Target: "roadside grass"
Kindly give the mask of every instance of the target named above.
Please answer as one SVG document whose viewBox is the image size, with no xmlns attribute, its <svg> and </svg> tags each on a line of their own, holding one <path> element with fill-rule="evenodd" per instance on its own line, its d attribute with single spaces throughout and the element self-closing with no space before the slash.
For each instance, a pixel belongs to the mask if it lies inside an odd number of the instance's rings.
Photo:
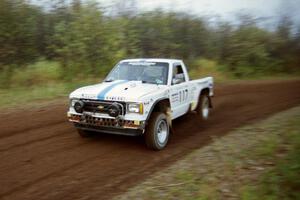
<svg viewBox="0 0 300 200">
<path fill-rule="evenodd" d="M 88 78 L 84 80 L 74 80 L 71 82 L 63 82 L 65 81 L 60 82 L 46 83 L 41 85 L 24 87 L 11 87 L 8 89 L 0 89 L 0 108 L 12 108 L 18 106 L 25 106 L 38 103 L 39 102 L 45 102 L 54 100 L 63 99 L 67 100 L 68 95 L 74 90 L 80 87 L 98 83 L 101 81 L 92 78 Z"/>
<path fill-rule="evenodd" d="M 64 78 L 61 67 L 58 62 L 41 60 L 35 63 L 24 68 L 17 68 L 10 72 L 3 72 L 0 75 L 1 79 L 0 96 L 0 108 L 9 108 L 18 105 L 22 106 L 39 101 L 50 100 L 55 99 L 61 97 L 67 97 L 71 91 L 79 87 L 91 84 L 95 84 L 101 80 L 101 76 L 97 79 L 90 76 L 85 76 L 85 78 L 75 77 L 71 80 L 68 80 Z"/>
<path fill-rule="evenodd" d="M 219 199 L 231 199 L 254 200 L 268 199 L 277 200 L 285 199 L 289 200 L 300 199 L 300 107 L 296 107 L 287 111 L 277 114 L 270 118 L 258 123 L 240 128 L 220 138 L 212 138 L 213 142 L 206 146 L 189 154 L 182 160 L 162 171 L 156 173 L 139 185 L 130 189 L 127 193 L 115 198 L 117 199 L 194 199 L 198 200 Z"/>
<path fill-rule="evenodd" d="M 300 199 L 300 116 L 295 119 L 291 119 L 287 125 L 285 133 L 279 136 L 274 136 L 270 141 L 266 141 L 266 145 L 260 145 L 256 150 L 253 155 L 253 157 L 258 158 L 262 157 L 270 162 L 275 161 L 274 167 L 262 175 L 259 181 L 259 185 L 254 186 L 249 184 L 242 188 L 242 195 L 243 199 L 247 200 L 272 199 Z M 253 194 L 251 196 L 248 194 Z"/>
<path fill-rule="evenodd" d="M 89 84 L 85 82 L 78 82 L 76 83 L 51 83 L 44 85 L 35 86 L 27 87 L 13 87 L 9 89 L 0 89 L 0 107 L 8 108 L 16 106 L 25 106 L 28 104 L 39 101 L 50 100 L 65 97 L 74 89 L 81 86 Z"/>
<path fill-rule="evenodd" d="M 234 76 L 233 74 L 228 71 L 228 67 L 225 67 L 227 66 L 221 64 L 214 60 L 202 58 L 199 59 L 196 59 L 191 62 L 190 61 L 188 65 L 192 67 L 190 68 L 189 69 L 189 74 L 191 79 L 197 79 L 209 76 L 213 77 L 215 82 L 220 83 L 228 82 L 232 82 L 244 80 L 245 81 L 250 80 L 248 81 L 255 80 L 282 80 L 299 79 L 300 75 L 300 72 L 291 74 L 292 73 L 282 73 L 284 72 L 279 73 L 279 72 L 275 73 L 271 71 L 269 72 L 246 75 L 241 77 Z"/>
</svg>

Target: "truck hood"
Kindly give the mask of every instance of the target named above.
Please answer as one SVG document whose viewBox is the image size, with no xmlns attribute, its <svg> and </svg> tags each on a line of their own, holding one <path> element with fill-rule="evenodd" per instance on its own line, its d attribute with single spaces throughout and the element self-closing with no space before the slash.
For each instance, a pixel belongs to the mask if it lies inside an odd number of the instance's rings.
<svg viewBox="0 0 300 200">
<path fill-rule="evenodd" d="M 129 81 L 117 80 L 119 81 L 106 82 L 99 84 L 83 87 L 76 90 L 70 94 L 70 98 L 80 98 L 96 100 L 122 101 L 131 101 L 133 102 L 140 101 L 142 97 L 149 94 L 155 92 L 159 92 L 157 91 L 162 90 L 167 86 L 151 84 L 143 83 L 140 81 Z"/>
</svg>

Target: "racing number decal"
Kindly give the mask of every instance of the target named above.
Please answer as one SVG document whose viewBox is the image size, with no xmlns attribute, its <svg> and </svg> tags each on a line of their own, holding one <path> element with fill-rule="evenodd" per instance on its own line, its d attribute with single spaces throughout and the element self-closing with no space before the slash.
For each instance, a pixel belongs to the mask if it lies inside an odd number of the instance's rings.
<svg viewBox="0 0 300 200">
<path fill-rule="evenodd" d="M 188 96 L 188 89 L 183 89 L 185 90 L 180 90 L 179 93 L 179 102 L 183 102 L 187 100 Z"/>
<path fill-rule="evenodd" d="M 187 100 L 188 96 L 188 89 L 183 89 L 185 90 L 179 90 L 179 92 L 172 94 L 172 103 L 178 102 L 181 103 Z"/>
</svg>

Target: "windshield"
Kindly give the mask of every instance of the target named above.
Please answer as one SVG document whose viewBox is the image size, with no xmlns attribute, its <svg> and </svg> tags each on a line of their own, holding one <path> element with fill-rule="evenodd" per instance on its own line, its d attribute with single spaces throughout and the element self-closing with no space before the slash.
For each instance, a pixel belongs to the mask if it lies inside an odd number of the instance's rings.
<svg viewBox="0 0 300 200">
<path fill-rule="evenodd" d="M 131 81 L 133 80 L 137 81 L 141 81 L 144 83 L 150 83 L 155 84 L 166 85 L 167 84 L 168 74 L 168 68 L 169 64 L 168 63 L 158 62 L 123 62 L 119 64 L 110 72 L 110 73 L 105 80 L 107 82 L 118 80 L 127 80 Z"/>
</svg>

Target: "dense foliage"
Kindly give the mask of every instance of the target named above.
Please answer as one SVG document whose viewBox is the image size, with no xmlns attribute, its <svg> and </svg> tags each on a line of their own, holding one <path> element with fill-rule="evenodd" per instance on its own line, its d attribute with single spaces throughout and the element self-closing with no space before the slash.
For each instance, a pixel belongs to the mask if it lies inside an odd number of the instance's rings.
<svg viewBox="0 0 300 200">
<path fill-rule="evenodd" d="M 235 25 L 225 22 L 210 24 L 208 19 L 181 13 L 167 12 L 160 10 L 142 13 L 128 12 L 120 12 L 111 15 L 103 14 L 104 9 L 94 2 L 83 3 L 79 0 L 74 0 L 67 4 L 64 0 L 54 0 L 47 9 L 30 4 L 25 0 L 0 0 L 0 72 L 1 84 L 8 83 L 15 69 L 25 68 L 29 64 L 42 58 L 47 60 L 58 61 L 61 66 L 61 77 L 67 79 L 71 77 L 98 76 L 105 74 L 110 67 L 120 59 L 134 57 L 163 57 L 180 58 L 186 60 L 192 69 L 194 61 L 200 58 L 210 59 L 222 64 L 223 69 L 239 77 L 261 74 L 283 73 L 291 73 L 298 72 L 300 65 L 300 30 L 292 31 L 293 25 L 287 17 L 283 17 L 276 30 L 272 31 L 262 28 L 257 24 L 256 20 L 248 16 L 241 17 L 239 25 Z"/>
</svg>

